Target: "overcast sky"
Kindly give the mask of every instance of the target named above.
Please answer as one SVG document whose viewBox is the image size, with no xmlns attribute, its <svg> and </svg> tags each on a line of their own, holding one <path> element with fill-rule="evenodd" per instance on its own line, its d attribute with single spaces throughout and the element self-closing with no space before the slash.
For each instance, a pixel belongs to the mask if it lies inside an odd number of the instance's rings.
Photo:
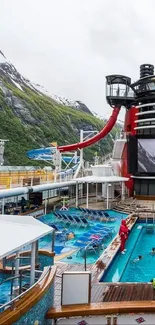
<svg viewBox="0 0 155 325">
<path fill-rule="evenodd" d="M 52 93 L 74 99 L 81 100 L 92 110 L 103 116 L 110 114 L 111 108 L 106 104 L 105 95 L 105 75 L 110 74 L 117 73 L 131 76 L 135 81 L 139 75 L 139 65 L 142 63 L 155 63 L 155 0 L 36 0 L 0 0 L 0 48 L 5 55 L 16 67 L 25 76 L 31 80 L 44 86 Z"/>
</svg>

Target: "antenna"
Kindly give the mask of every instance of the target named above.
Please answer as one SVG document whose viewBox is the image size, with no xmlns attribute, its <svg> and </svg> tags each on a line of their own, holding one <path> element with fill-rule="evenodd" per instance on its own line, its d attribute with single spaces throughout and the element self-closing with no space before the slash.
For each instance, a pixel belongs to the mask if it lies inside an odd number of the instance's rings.
<svg viewBox="0 0 155 325">
<path fill-rule="evenodd" d="M 6 139 L 0 139 L 0 166 L 2 166 L 4 162 L 4 158 L 3 155 L 4 157 L 4 152 L 5 142 L 10 141 Z"/>
</svg>

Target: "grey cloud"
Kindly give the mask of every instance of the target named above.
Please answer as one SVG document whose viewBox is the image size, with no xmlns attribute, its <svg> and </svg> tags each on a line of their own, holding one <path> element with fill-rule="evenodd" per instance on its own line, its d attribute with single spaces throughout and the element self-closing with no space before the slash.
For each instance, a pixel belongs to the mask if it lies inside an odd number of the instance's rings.
<svg viewBox="0 0 155 325">
<path fill-rule="evenodd" d="M 144 62 L 155 63 L 154 54 L 154 38 L 155 22 L 154 18 L 155 6 L 154 0 L 67 0 L 1 0 L 0 41 L 1 39 L 0 48 L 19 71 L 32 80 L 45 86 L 50 92 L 75 99 L 81 100 L 87 104 L 92 110 L 96 111 L 101 115 L 105 115 L 110 114 L 111 109 L 106 102 L 105 97 L 105 75 L 113 73 L 120 73 L 131 76 L 135 80 L 139 74 L 139 65 Z"/>
</svg>

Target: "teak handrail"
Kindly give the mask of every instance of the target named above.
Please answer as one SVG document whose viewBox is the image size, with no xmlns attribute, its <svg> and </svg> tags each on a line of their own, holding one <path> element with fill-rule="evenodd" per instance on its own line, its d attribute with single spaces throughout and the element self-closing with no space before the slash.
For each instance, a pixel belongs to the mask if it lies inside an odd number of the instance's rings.
<svg viewBox="0 0 155 325">
<path fill-rule="evenodd" d="M 15 301 L 14 306 L 14 310 L 10 307 L 0 314 L 0 325 L 10 325 L 14 323 L 18 320 L 36 304 L 43 297 L 50 287 L 54 281 L 55 276 L 56 272 L 56 266 L 52 266 L 54 267 L 49 267 L 44 270 L 41 276 L 41 277 L 40 281 L 39 281 L 22 296 L 21 299 Z M 48 268 L 48 273 L 47 271 Z"/>
<path fill-rule="evenodd" d="M 46 316 L 47 319 L 55 319 L 63 317 L 67 318 L 70 317 L 83 316 L 81 317 L 88 316 L 97 315 L 124 314 L 131 313 L 150 312 L 155 312 L 155 301 L 123 301 L 119 302 L 112 302 L 92 303 L 88 305 L 84 304 L 85 305 L 76 305 L 62 306 L 54 308 L 50 308 L 47 313 Z"/>
</svg>

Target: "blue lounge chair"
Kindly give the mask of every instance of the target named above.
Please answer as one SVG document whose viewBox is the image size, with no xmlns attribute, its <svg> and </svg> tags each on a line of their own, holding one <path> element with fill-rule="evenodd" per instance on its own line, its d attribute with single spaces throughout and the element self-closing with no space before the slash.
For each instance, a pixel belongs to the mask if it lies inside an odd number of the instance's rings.
<svg viewBox="0 0 155 325">
<path fill-rule="evenodd" d="M 80 220 L 82 219 L 76 216 L 74 218 L 78 226 L 83 227 L 84 225 L 82 221 Z"/>
<path fill-rule="evenodd" d="M 67 216 L 70 221 L 71 224 L 76 225 L 77 225 L 77 223 L 74 217 L 70 215 Z"/>
<path fill-rule="evenodd" d="M 89 225 L 89 223 L 86 218 L 81 218 L 82 223 L 83 221 L 84 227 L 90 226 Z"/>
</svg>

